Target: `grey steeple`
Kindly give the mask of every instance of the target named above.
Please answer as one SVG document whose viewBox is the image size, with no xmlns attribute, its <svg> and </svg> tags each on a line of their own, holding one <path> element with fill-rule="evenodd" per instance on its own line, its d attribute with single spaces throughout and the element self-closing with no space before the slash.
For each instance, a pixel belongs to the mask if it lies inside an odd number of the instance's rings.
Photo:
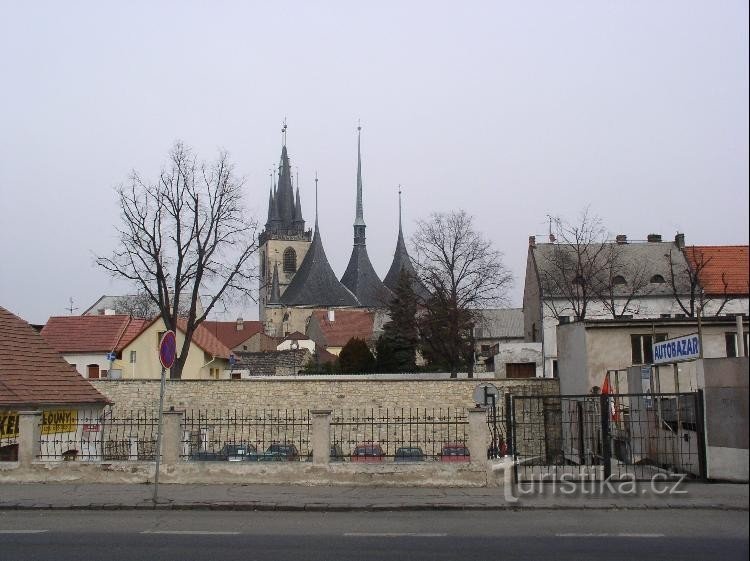
<svg viewBox="0 0 750 561">
<path fill-rule="evenodd" d="M 327 259 L 323 246 L 317 219 L 317 176 L 316 179 L 316 220 L 312 243 L 296 274 L 280 299 L 281 303 L 288 306 L 360 306 L 356 296 L 339 282 Z"/>
<path fill-rule="evenodd" d="M 401 194 L 401 190 L 399 185 L 399 228 L 396 248 L 391 266 L 383 282 L 392 291 L 396 290 L 402 270 L 406 272 L 412 279 L 412 288 L 418 297 L 425 298 L 429 297 L 429 292 L 417 277 L 410 257 L 408 253 L 404 239 L 402 225 Z"/>
<path fill-rule="evenodd" d="M 294 222 L 295 226 L 301 223 L 304 229 L 304 220 L 302 216 L 301 204 L 300 199 L 298 181 L 297 184 L 295 201 Z"/>
<path fill-rule="evenodd" d="M 280 300 L 280 291 L 279 282 L 278 267 L 278 263 L 275 263 L 273 272 L 271 288 L 271 292 L 269 297 L 268 304 L 279 304 Z"/>
<path fill-rule="evenodd" d="M 293 186 L 290 161 L 286 143 L 286 122 L 282 129 L 283 137 L 281 154 L 278 167 L 278 182 L 274 181 L 271 195 L 269 199 L 268 219 L 265 230 L 262 235 L 264 239 L 276 236 L 302 236 L 310 240 L 310 233 L 305 231 L 305 222 L 302 215 L 298 184 L 296 195 Z"/>
<path fill-rule="evenodd" d="M 379 279 L 371 263 L 366 249 L 365 224 L 363 216 L 360 138 L 361 127 L 358 127 L 358 156 L 357 179 L 357 194 L 356 213 L 354 225 L 354 241 L 352 253 L 346 270 L 341 279 L 342 284 L 348 288 L 357 298 L 362 306 L 369 307 L 383 307 L 387 305 L 392 297 L 391 292 Z"/>
</svg>

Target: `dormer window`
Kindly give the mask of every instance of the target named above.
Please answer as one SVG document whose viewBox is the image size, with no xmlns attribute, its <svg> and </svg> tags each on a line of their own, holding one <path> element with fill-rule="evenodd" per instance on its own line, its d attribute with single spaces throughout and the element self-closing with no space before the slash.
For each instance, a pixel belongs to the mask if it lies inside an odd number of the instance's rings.
<svg viewBox="0 0 750 561">
<path fill-rule="evenodd" d="M 621 275 L 618 275 L 613 278 L 613 284 L 616 285 L 626 285 L 627 283 L 625 278 Z"/>
<path fill-rule="evenodd" d="M 656 284 L 664 284 L 665 280 L 663 276 L 658 274 L 651 276 L 650 282 Z"/>
</svg>

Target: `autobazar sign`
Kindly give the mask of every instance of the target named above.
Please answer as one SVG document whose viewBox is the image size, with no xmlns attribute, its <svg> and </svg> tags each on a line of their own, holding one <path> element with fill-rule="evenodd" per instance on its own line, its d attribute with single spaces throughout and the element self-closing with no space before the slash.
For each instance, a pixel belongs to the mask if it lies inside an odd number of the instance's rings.
<svg viewBox="0 0 750 561">
<path fill-rule="evenodd" d="M 697 333 L 685 336 L 653 343 L 653 360 L 654 364 L 658 364 L 671 363 L 697 359 L 700 357 L 700 341 Z"/>
</svg>

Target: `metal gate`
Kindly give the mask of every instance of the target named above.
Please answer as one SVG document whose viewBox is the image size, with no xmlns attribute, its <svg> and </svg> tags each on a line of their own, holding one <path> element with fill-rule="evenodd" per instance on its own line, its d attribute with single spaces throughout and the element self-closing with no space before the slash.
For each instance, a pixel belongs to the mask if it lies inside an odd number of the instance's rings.
<svg viewBox="0 0 750 561">
<path fill-rule="evenodd" d="M 600 481 L 608 478 L 619 479 L 651 480 L 655 476 L 671 478 L 686 476 L 693 478 L 705 478 L 705 447 L 703 426 L 702 391 L 685 393 L 536 396 L 511 396 L 507 408 L 509 449 L 515 458 L 515 481 Z"/>
</svg>

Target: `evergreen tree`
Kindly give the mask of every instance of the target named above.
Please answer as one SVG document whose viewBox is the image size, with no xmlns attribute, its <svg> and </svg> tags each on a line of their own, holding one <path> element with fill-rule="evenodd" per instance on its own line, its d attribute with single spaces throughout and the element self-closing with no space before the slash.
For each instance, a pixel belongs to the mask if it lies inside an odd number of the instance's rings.
<svg viewBox="0 0 750 561">
<path fill-rule="evenodd" d="M 339 355 L 338 362 L 340 371 L 346 373 L 362 373 L 373 372 L 375 365 L 375 359 L 364 340 L 356 338 L 351 338 L 342 349 Z"/>
<path fill-rule="evenodd" d="M 376 345 L 377 357 L 377 369 L 381 372 L 412 372 L 416 370 L 415 355 L 418 339 L 418 335 L 416 319 L 416 297 L 412 285 L 412 278 L 406 270 L 402 270 L 399 279 L 393 298 L 389 304 L 390 321 L 385 324 Z"/>
</svg>

